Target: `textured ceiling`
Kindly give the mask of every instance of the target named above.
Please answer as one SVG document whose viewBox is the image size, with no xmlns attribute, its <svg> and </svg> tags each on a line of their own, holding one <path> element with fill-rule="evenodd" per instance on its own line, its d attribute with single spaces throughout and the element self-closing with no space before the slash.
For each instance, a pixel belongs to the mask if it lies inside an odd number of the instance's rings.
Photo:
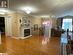
<svg viewBox="0 0 73 55">
<path fill-rule="evenodd" d="M 73 0 L 9 0 L 9 8 L 11 8 L 11 9 L 20 11 L 20 7 L 30 6 L 34 6 L 37 10 L 37 12 L 33 12 L 30 14 L 35 15 L 44 15 L 42 14 L 50 15 L 51 14 L 56 16 L 67 15 L 72 15 L 73 9 Z"/>
</svg>

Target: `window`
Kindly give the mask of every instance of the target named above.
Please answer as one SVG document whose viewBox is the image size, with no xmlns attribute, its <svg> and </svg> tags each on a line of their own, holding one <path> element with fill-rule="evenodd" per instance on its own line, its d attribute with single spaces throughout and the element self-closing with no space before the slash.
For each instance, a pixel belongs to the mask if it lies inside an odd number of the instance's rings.
<svg viewBox="0 0 73 55">
<path fill-rule="evenodd" d="M 69 29 L 69 31 L 72 31 L 72 19 L 68 18 L 69 19 L 63 19 L 62 29 L 66 30 Z"/>
</svg>

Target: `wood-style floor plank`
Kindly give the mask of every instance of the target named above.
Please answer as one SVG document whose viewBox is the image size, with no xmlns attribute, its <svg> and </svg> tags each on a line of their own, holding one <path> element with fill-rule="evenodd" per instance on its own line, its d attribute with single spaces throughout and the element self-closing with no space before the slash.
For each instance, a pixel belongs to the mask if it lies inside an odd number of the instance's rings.
<svg viewBox="0 0 73 55">
<path fill-rule="evenodd" d="M 31 37 L 30 37 L 26 39 L 17 39 L 9 37 L 6 37 L 6 39 L 5 46 L 7 50 L 5 51 L 9 54 L 7 55 L 60 55 L 60 45 L 59 40 L 60 42 L 59 37 L 52 37 L 49 41 L 46 37 L 40 36 L 33 36 Z M 3 48 L 3 50 L 4 50 L 4 49 Z"/>
</svg>

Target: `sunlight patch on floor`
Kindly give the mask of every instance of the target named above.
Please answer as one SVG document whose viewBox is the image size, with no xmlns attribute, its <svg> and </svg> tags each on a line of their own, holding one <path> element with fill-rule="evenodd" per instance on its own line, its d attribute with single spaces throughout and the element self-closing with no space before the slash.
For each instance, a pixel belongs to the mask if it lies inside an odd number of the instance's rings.
<svg viewBox="0 0 73 55">
<path fill-rule="evenodd" d="M 0 55 L 7 55 L 7 53 L 0 53 Z"/>
<path fill-rule="evenodd" d="M 42 44 L 43 45 L 44 45 L 48 44 L 49 40 L 49 38 L 45 37 L 44 39 L 43 37 Z"/>
</svg>

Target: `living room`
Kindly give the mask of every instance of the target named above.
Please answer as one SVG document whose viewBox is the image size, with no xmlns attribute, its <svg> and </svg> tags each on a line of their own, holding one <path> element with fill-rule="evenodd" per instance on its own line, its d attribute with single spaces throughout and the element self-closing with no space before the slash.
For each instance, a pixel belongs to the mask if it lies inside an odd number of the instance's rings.
<svg viewBox="0 0 73 55">
<path fill-rule="evenodd" d="M 63 0 L 54 0 L 56 1 L 50 0 L 17 0 L 19 1 L 15 0 L 0 0 L 0 20 L 1 24 L 0 22 L 1 27 L 0 25 L 1 37 L 1 42 L 0 40 L 1 44 L 0 49 L 1 51 L 0 52 L 7 53 L 9 55 L 58 55 L 62 54 L 61 51 L 60 47 L 61 48 L 60 44 L 61 34 L 65 33 L 69 28 L 69 32 L 72 32 L 72 22 L 73 24 L 72 19 L 73 18 L 72 11 L 72 6 L 73 8 L 72 4 L 73 4 L 72 0 L 65 1 Z"/>
</svg>

